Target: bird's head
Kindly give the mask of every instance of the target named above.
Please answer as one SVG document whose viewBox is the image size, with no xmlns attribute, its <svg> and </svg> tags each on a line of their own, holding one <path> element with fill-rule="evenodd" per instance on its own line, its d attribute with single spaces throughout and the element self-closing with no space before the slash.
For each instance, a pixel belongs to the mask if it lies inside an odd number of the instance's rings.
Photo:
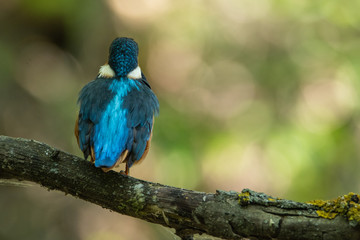
<svg viewBox="0 0 360 240">
<path fill-rule="evenodd" d="M 138 46 L 136 42 L 130 38 L 122 37 L 120 38 L 116 38 L 111 44 L 109 51 L 109 58 L 108 63 L 111 68 L 115 73 L 116 76 L 127 76 L 131 72 L 138 67 Z"/>
</svg>

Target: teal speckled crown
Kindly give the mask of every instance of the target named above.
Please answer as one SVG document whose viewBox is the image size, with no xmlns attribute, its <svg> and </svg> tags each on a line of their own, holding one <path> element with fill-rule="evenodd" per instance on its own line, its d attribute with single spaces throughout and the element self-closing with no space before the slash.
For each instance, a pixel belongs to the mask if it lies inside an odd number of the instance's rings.
<svg viewBox="0 0 360 240">
<path fill-rule="evenodd" d="M 126 76 L 133 70 L 138 66 L 138 45 L 133 39 L 129 38 L 122 37 L 120 38 L 116 38 L 112 43 L 109 50 L 109 63 L 110 67 L 114 70 L 116 76 Z"/>
</svg>

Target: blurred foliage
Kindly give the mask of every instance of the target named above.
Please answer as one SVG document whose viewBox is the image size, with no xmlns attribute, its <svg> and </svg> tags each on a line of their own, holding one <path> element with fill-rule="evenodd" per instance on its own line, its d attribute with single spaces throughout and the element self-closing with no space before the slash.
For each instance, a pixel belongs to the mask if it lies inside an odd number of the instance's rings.
<svg viewBox="0 0 360 240">
<path fill-rule="evenodd" d="M 234 0 L 186 1 L 154 0 L 150 1 L 138 0 L 74 1 L 15 0 L 0 2 L 0 74 L 0 134 L 36 139 L 81 156 L 73 134 L 73 130 L 77 109 L 76 102 L 78 90 L 96 76 L 99 66 L 106 62 L 110 42 L 117 36 L 132 36 L 140 45 L 140 65 L 160 100 L 160 116 L 156 119 L 151 151 L 146 161 L 132 169 L 132 176 L 150 181 L 202 191 L 214 191 L 218 189 L 239 191 L 246 187 L 279 197 L 303 200 L 334 198 L 350 191 L 360 192 L 359 114 L 360 100 L 360 46 L 357 39 L 360 34 L 360 16 L 357 12 L 360 2 L 328 1 Z M 107 211 L 59 193 L 49 193 L 38 187 L 19 188 L 0 186 L 1 215 L 0 220 L 0 239 L 173 239 L 171 231 Z"/>
</svg>

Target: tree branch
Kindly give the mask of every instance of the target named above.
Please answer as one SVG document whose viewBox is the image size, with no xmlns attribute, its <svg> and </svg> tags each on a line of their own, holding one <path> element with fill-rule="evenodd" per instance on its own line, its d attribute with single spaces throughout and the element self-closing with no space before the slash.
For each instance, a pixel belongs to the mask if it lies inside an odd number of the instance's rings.
<svg viewBox="0 0 360 240">
<path fill-rule="evenodd" d="M 346 213 L 342 212 L 326 216 L 325 207 L 319 204 L 308 204 L 273 198 L 264 194 L 245 189 L 242 193 L 218 191 L 214 193 L 208 193 L 192 191 L 140 180 L 113 172 L 104 173 L 101 169 L 96 168 L 90 163 L 80 158 L 36 141 L 4 136 L 0 136 L 0 179 L 7 179 L 11 178 L 36 182 L 49 189 L 62 191 L 66 193 L 120 213 L 175 229 L 177 234 L 183 239 L 192 239 L 193 234 L 206 234 L 225 239 L 241 239 L 245 237 L 255 239 L 360 239 L 360 230 L 357 212 L 349 217 L 351 207 L 357 208 L 359 202 L 358 195 L 352 195 Z M 318 216 L 324 216 L 333 219 L 328 219 Z"/>
</svg>

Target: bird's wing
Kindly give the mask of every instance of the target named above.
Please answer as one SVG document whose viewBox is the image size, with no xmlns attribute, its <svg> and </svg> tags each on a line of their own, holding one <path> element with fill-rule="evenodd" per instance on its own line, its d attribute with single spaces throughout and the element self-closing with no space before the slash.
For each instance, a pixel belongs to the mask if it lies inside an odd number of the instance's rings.
<svg viewBox="0 0 360 240">
<path fill-rule="evenodd" d="M 93 140 L 95 127 L 100 121 L 104 111 L 105 111 L 108 104 L 114 96 L 113 92 L 109 90 L 109 86 L 111 83 L 111 81 L 107 79 L 97 79 L 87 84 L 81 91 L 79 95 L 78 102 L 80 105 L 80 109 L 78 117 L 75 126 L 75 134 L 77 138 L 78 142 L 80 148 L 84 154 L 85 160 L 90 154 L 93 162 L 95 161 L 95 157 L 92 149 L 94 144 Z"/>
<path fill-rule="evenodd" d="M 77 139 L 78 144 L 80 148 L 84 154 L 85 160 L 91 153 L 91 146 L 92 146 L 90 137 L 92 133 L 93 128 L 93 124 L 90 119 L 84 119 L 82 114 L 80 112 L 79 114 L 75 124 L 75 135 Z M 92 155 L 90 160 L 95 161 L 95 160 Z"/>
<path fill-rule="evenodd" d="M 153 124 L 154 119 L 154 115 L 157 115 L 159 111 L 159 103 L 157 98 L 148 86 L 149 85 L 137 80 L 131 80 L 134 81 L 138 81 L 138 89 L 130 92 L 128 94 L 124 99 L 123 106 L 128 110 L 127 119 L 127 126 L 130 130 L 126 147 L 130 153 L 127 159 L 127 165 L 128 167 L 144 158 L 147 154 L 150 143 Z"/>
</svg>

